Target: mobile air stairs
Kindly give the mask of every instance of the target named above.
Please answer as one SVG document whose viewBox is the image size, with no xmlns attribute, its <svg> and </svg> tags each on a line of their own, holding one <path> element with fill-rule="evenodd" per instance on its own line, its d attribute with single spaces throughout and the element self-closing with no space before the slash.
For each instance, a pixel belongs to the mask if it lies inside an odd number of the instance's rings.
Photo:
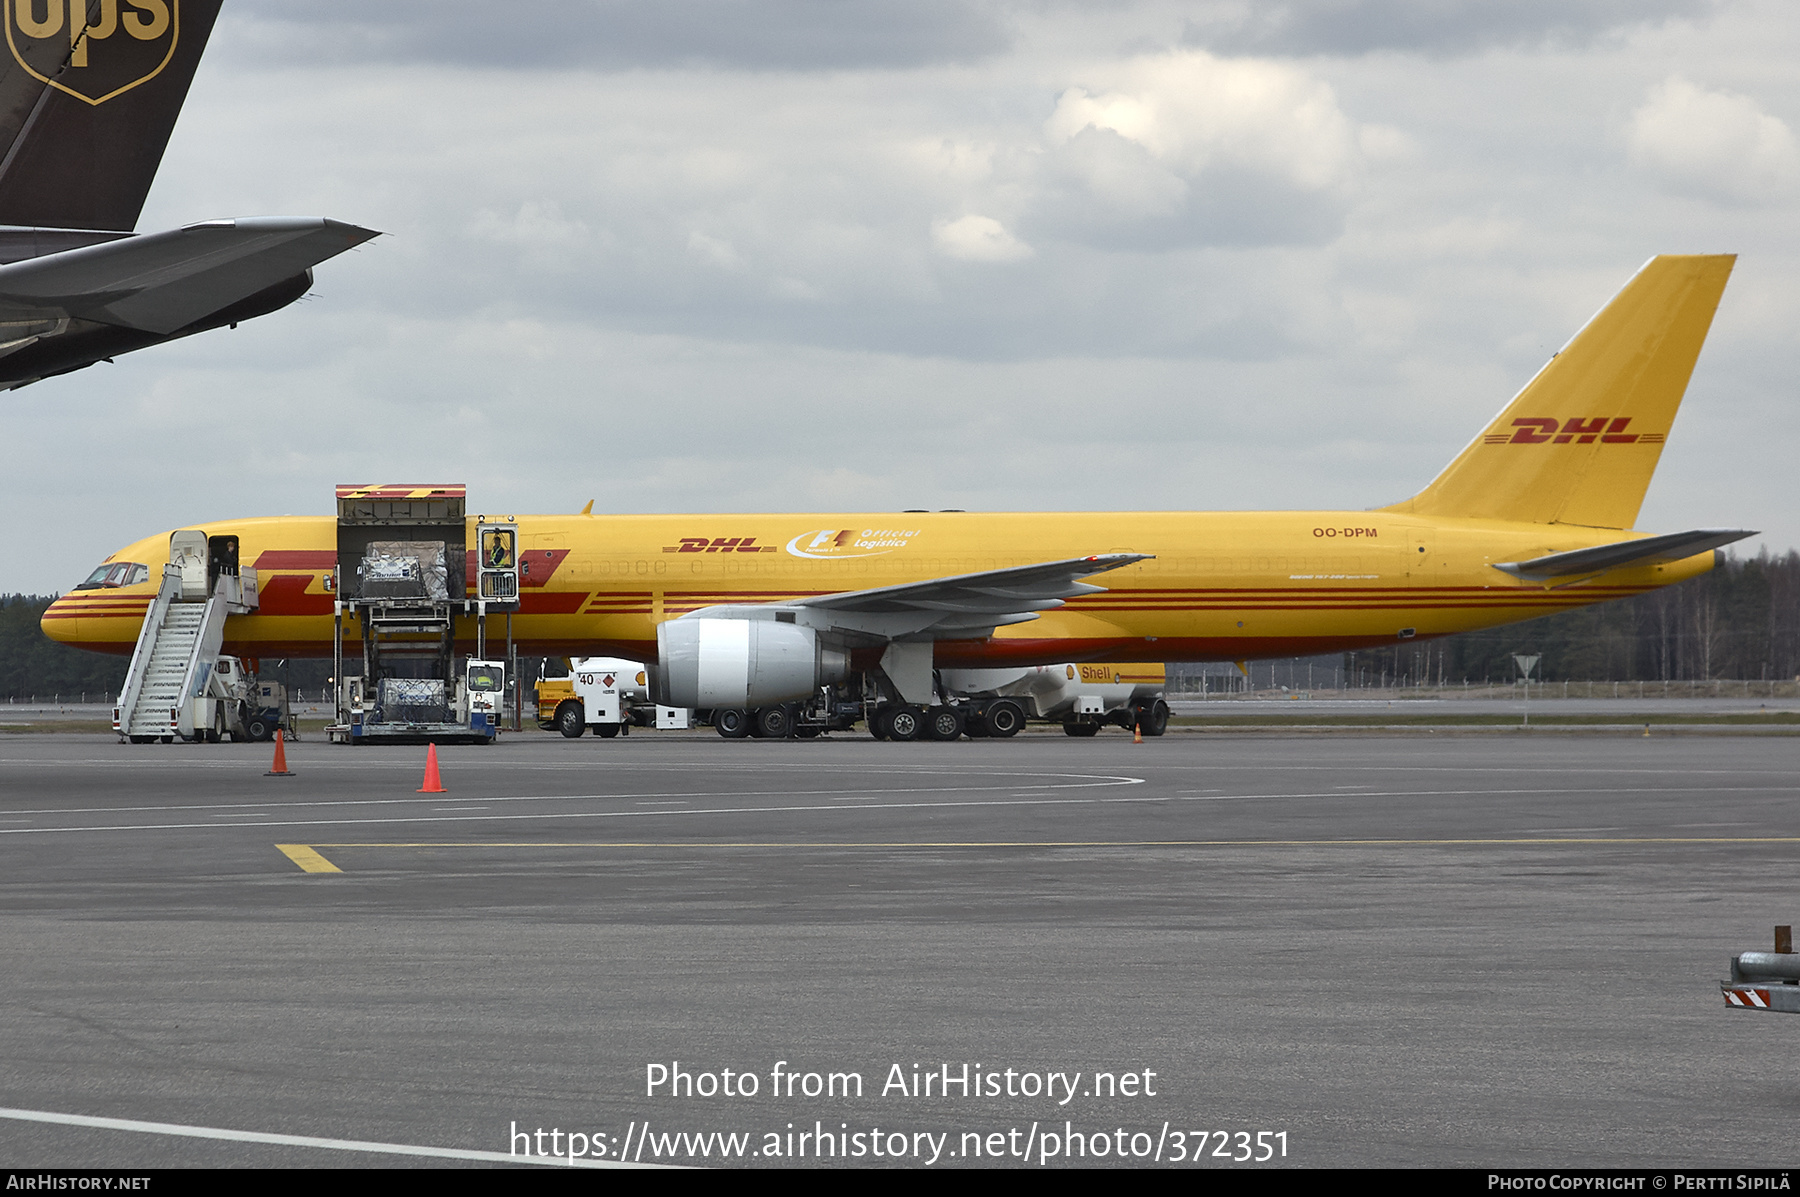
<svg viewBox="0 0 1800 1197">
<path fill-rule="evenodd" d="M 185 731 L 183 716 L 190 699 L 204 691 L 221 651 L 227 615 L 253 612 L 258 606 L 256 571 L 238 567 L 238 538 L 233 536 L 208 537 L 202 530 L 183 530 L 171 534 L 171 561 L 164 569 L 161 587 L 145 618 L 113 717 L 113 731 L 132 743 L 171 742 Z"/>
</svg>

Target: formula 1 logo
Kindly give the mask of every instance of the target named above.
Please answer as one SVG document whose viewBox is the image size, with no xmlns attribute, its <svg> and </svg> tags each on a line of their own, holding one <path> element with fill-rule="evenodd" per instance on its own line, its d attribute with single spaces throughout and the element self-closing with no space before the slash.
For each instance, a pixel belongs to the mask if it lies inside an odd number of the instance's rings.
<svg viewBox="0 0 1800 1197">
<path fill-rule="evenodd" d="M 815 559 L 844 559 L 882 555 L 908 546 L 911 539 L 920 535 L 921 529 L 895 529 L 868 528 L 864 529 L 827 529 L 804 532 L 786 544 L 786 552 L 797 557 Z"/>
<path fill-rule="evenodd" d="M 179 37 L 179 0 L 5 0 L 6 35 L 13 57 L 27 73 L 54 88 L 92 105 L 98 105 L 156 77 L 171 60 Z"/>
<path fill-rule="evenodd" d="M 1565 444 L 1569 443 L 1588 444 L 1598 441 L 1604 444 L 1661 444 L 1665 439 L 1665 433 L 1638 434 L 1624 432 L 1632 418 L 1622 417 L 1612 419 L 1575 417 L 1565 420 L 1543 417 L 1529 417 L 1512 420 L 1514 431 L 1510 436 L 1504 432 L 1484 434 L 1483 441 L 1488 444 Z"/>
</svg>

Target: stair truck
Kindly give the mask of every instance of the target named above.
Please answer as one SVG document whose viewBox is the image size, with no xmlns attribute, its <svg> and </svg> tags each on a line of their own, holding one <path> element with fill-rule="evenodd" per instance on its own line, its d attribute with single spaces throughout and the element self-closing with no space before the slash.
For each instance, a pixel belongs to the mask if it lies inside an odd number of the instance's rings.
<svg viewBox="0 0 1800 1197">
<path fill-rule="evenodd" d="M 170 534 L 170 561 L 164 568 L 160 589 L 147 610 L 112 720 L 113 732 L 132 743 L 173 742 L 176 738 L 211 739 L 236 729 L 228 718 L 221 724 L 221 703 L 241 697 L 235 694 L 241 664 L 229 679 L 216 676 L 221 654 L 226 617 L 255 611 L 259 606 L 256 571 L 239 567 L 237 536 L 208 536 L 203 530 L 187 529 Z"/>
</svg>

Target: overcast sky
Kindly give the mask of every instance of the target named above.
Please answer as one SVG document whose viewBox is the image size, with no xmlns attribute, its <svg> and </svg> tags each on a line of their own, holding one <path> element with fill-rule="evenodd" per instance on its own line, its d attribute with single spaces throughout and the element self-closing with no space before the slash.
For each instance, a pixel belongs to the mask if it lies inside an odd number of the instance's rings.
<svg viewBox="0 0 1800 1197">
<path fill-rule="evenodd" d="M 969 0 L 550 0 L 512 7 L 458 0 L 227 0 L 139 229 L 229 215 L 328 215 L 389 234 L 319 268 L 313 296 L 285 311 L 4 395 L 14 447 L 5 498 L 45 550 L 8 559 L 0 591 L 65 590 L 122 543 L 182 524 L 247 515 L 329 513 L 336 482 L 466 481 L 474 508 L 511 513 L 705 511 L 1364 508 L 1402 499 L 1425 484 L 1551 354 L 1654 253 L 1735 252 L 1741 256 L 1638 526 L 1656 532 L 1711 526 L 1760 528 L 1774 551 L 1800 545 L 1796 328 L 1800 326 L 1800 8 L 1770 0 L 1340 0 L 1072 3 Z"/>
</svg>

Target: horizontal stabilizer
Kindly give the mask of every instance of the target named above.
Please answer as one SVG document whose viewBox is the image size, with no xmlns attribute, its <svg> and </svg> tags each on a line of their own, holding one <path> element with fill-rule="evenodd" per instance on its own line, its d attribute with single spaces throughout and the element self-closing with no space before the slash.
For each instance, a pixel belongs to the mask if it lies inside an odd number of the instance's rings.
<svg viewBox="0 0 1800 1197">
<path fill-rule="evenodd" d="M 1522 562 L 1496 564 L 1496 568 L 1527 580 L 1549 579 L 1598 572 L 1627 565 L 1676 561 L 1756 535 L 1756 531 L 1712 529 L 1702 529 L 1633 540 L 1550 555 Z"/>
<path fill-rule="evenodd" d="M 374 231 L 327 219 L 245 218 L 205 222 L 166 232 L 133 236 L 0 266 L 0 321 L 77 318 L 167 335 L 303 272 L 316 264 L 380 235 Z"/>
</svg>

